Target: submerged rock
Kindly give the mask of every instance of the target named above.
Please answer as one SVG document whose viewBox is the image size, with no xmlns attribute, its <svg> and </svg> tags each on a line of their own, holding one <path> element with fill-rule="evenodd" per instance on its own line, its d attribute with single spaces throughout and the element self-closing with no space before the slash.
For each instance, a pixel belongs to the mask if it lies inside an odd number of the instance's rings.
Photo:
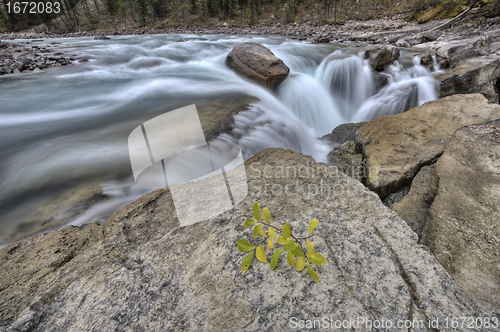
<svg viewBox="0 0 500 332">
<path fill-rule="evenodd" d="M 446 144 L 457 129 L 466 125 L 481 123 L 495 119 L 500 118 L 500 106 L 489 104 L 483 95 L 476 94 L 468 95 L 454 95 L 438 100 L 429 102 L 403 113 L 383 117 L 368 123 L 359 129 L 356 135 L 357 141 L 361 146 L 367 169 L 367 178 L 366 183 L 369 188 L 379 193 L 382 198 L 409 184 L 421 167 L 435 161 L 442 153 Z"/>
<path fill-rule="evenodd" d="M 439 261 L 449 272 L 461 288 L 477 300 L 477 302 L 486 307 L 500 304 L 500 200 L 500 120 L 465 127 L 457 130 L 446 146 L 443 154 L 436 163 L 436 169 L 439 185 L 437 195 L 430 209 L 423 233 L 421 242 L 429 247 Z"/>
<path fill-rule="evenodd" d="M 286 79 L 289 73 L 290 69 L 284 64 L 282 60 L 278 58 L 268 49 L 260 44 L 252 43 L 243 43 L 235 46 L 225 59 L 228 66 L 239 74 L 269 88 L 274 89 Z"/>
<path fill-rule="evenodd" d="M 416 234 L 393 212 L 381 204 L 380 199 L 357 181 L 337 172 L 331 167 L 289 150 L 270 149 L 261 152 L 246 162 L 248 180 L 252 181 L 247 198 L 231 210 L 197 224 L 180 227 L 169 189 L 157 190 L 124 207 L 102 225 L 91 224 L 82 228 L 72 227 L 23 240 L 0 250 L 1 277 L 0 282 L 0 321 L 11 329 L 50 330 L 59 331 L 92 329 L 102 331 L 118 330 L 255 331 L 285 331 L 296 320 L 327 318 L 340 321 L 364 317 L 372 321 L 381 319 L 393 321 L 440 319 L 465 316 L 490 317 L 499 304 L 481 312 L 433 256 L 418 244 Z M 321 282 L 314 282 L 304 270 L 300 273 L 288 266 L 284 256 L 273 271 L 265 264 L 255 260 L 247 273 L 243 275 L 239 266 L 244 255 L 236 249 L 236 241 L 243 238 L 255 243 L 250 230 L 241 226 L 250 215 L 255 200 L 271 210 L 271 223 L 278 225 L 290 221 L 294 232 L 306 235 L 309 220 L 317 217 L 320 221 L 312 241 L 317 251 L 328 259 L 326 264 L 316 267 Z M 279 171 L 279 167 L 302 167 L 302 174 L 268 177 L 270 172 Z M 321 183 L 323 192 L 313 193 L 312 185 Z M 288 185 L 288 193 L 277 191 Z M 326 191 L 327 185 L 338 189 Z M 206 193 L 213 193 L 213 188 L 206 188 Z M 200 201 L 206 196 L 200 191 Z M 390 331 L 399 331 L 395 326 Z"/>
</svg>

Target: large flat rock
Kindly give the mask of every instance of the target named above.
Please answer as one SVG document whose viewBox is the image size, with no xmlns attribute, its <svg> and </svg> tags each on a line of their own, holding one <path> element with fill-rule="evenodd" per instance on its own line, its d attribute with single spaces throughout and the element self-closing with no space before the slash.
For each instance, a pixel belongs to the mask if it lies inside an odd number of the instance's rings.
<svg viewBox="0 0 500 332">
<path fill-rule="evenodd" d="M 430 252 L 422 248 L 417 242 L 417 235 L 393 212 L 382 204 L 378 196 L 364 187 L 361 183 L 338 172 L 334 168 L 289 150 L 267 149 L 246 162 L 249 194 L 242 202 L 229 211 L 200 223 L 180 227 L 169 189 L 157 190 L 124 207 L 102 225 L 92 224 L 82 228 L 72 227 L 22 240 L 0 250 L 0 323 L 7 330 L 46 331 L 111 331 L 115 330 L 150 331 L 276 331 L 293 330 L 293 320 L 324 319 L 329 322 L 354 320 L 363 317 L 373 321 L 390 320 L 393 325 L 383 331 L 402 331 L 396 324 L 407 319 L 421 319 L 424 326 L 413 331 L 429 331 L 427 319 L 437 319 L 442 322 L 447 317 L 478 316 L 489 317 L 499 310 L 497 305 L 480 312 Z M 287 265 L 283 256 L 273 272 L 266 263 L 254 262 L 246 274 L 241 274 L 240 265 L 243 254 L 236 249 L 236 243 L 241 237 L 258 244 L 252 237 L 251 230 L 242 227 L 256 200 L 271 210 L 271 224 L 280 225 L 288 220 L 297 234 L 307 234 L 308 221 L 317 217 L 320 221 L 312 240 L 317 250 L 325 256 L 329 262 L 316 268 L 321 282 L 314 282 L 305 271 L 299 273 Z M 199 189 L 198 197 L 201 202 L 217 193 L 213 187 Z M 370 331 L 374 329 L 361 324 L 355 330 Z M 440 325 L 439 331 L 452 330 Z"/>
<path fill-rule="evenodd" d="M 439 180 L 439 187 L 437 195 L 429 211 L 429 217 L 425 225 L 422 240 L 436 256 L 437 260 L 444 265 L 463 290 L 477 298 L 477 302 L 486 306 L 500 303 L 500 119 L 486 124 L 468 126 L 457 130 L 453 137 L 448 143 L 443 154 L 436 163 L 436 169 Z"/>
<path fill-rule="evenodd" d="M 439 100 L 428 102 L 421 106 L 396 115 L 386 116 L 370 122 L 359 129 L 356 134 L 357 140 L 361 145 L 367 171 L 366 183 L 369 188 L 379 193 L 382 198 L 410 183 L 421 167 L 435 161 L 442 153 L 446 144 L 457 129 L 466 125 L 481 123 L 495 119 L 500 118 L 500 105 L 489 104 L 484 96 L 476 94 L 468 95 L 454 95 Z"/>
</svg>

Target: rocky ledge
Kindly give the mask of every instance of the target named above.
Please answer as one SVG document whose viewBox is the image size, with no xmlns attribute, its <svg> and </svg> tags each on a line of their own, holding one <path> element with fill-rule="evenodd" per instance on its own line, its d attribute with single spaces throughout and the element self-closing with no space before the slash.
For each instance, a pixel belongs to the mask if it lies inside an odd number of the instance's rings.
<svg viewBox="0 0 500 332">
<path fill-rule="evenodd" d="M 231 210 L 200 223 L 181 227 L 178 221 L 169 189 L 155 191 L 126 206 L 101 225 L 91 223 L 81 228 L 69 226 L 61 230 L 31 237 L 0 249 L 0 323 L 6 331 L 82 330 L 101 331 L 130 329 L 136 330 L 238 331 L 288 330 L 295 321 L 327 317 L 328 322 L 355 320 L 362 317 L 372 321 L 391 321 L 393 327 L 384 331 L 399 331 L 395 324 L 409 320 L 423 321 L 419 331 L 437 331 L 428 327 L 428 321 L 437 319 L 442 323 L 446 317 L 496 317 L 500 315 L 498 306 L 480 307 L 470 293 L 464 292 L 428 249 L 419 244 L 417 234 L 360 182 L 344 175 L 334 167 L 318 163 L 311 158 L 288 150 L 270 149 L 259 153 L 245 163 L 247 178 L 251 183 L 247 197 Z M 241 238 L 252 239 L 251 230 L 242 227 L 256 200 L 271 210 L 272 223 L 281 224 L 288 221 L 296 233 L 307 234 L 308 220 L 318 218 L 320 222 L 312 241 L 317 250 L 327 258 L 328 263 L 317 268 L 321 282 L 315 282 L 303 271 L 299 273 L 287 265 L 284 258 L 272 272 L 265 263 L 255 262 L 246 274 L 241 273 L 240 265 L 243 254 L 236 249 L 236 242 Z M 302 168 L 302 175 L 268 176 L 270 171 L 289 167 Z M 200 201 L 216 193 L 210 187 L 199 191 Z M 287 186 L 297 186 L 286 193 L 277 189 Z M 452 330 L 441 325 L 439 331 Z M 360 330 L 373 331 L 361 325 Z"/>
</svg>

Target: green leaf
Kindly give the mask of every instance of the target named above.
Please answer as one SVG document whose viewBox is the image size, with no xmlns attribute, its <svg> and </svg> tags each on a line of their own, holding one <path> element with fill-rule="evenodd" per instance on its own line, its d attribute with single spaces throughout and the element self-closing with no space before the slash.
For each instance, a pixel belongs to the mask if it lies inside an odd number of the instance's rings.
<svg viewBox="0 0 500 332">
<path fill-rule="evenodd" d="M 310 267 L 309 263 L 307 263 L 307 271 L 308 273 L 312 278 L 318 282 L 319 282 L 319 278 L 317 273 L 313 270 Z"/>
<path fill-rule="evenodd" d="M 286 222 L 282 228 L 282 234 L 285 239 L 289 239 L 291 236 L 291 230 L 290 226 L 288 222 Z"/>
<path fill-rule="evenodd" d="M 258 236 L 260 231 L 261 227 L 262 226 L 258 225 L 254 227 L 253 232 L 254 239 Z"/>
<path fill-rule="evenodd" d="M 262 212 L 262 215 L 265 222 L 268 223 L 270 222 L 270 212 L 268 208 L 266 207 L 265 207 Z"/>
<path fill-rule="evenodd" d="M 295 260 L 295 255 L 290 252 L 287 252 L 287 261 L 291 268 L 292 267 L 293 269 Z"/>
<path fill-rule="evenodd" d="M 269 227 L 268 232 L 269 237 L 273 239 L 276 239 L 276 234 L 273 228 Z"/>
<path fill-rule="evenodd" d="M 315 252 L 313 244 L 308 240 L 307 239 L 306 245 L 308 253 L 313 253 Z"/>
<path fill-rule="evenodd" d="M 239 250 L 243 252 L 247 252 L 254 249 L 256 247 L 250 243 L 243 239 L 241 239 L 237 242 L 237 246 Z"/>
<path fill-rule="evenodd" d="M 291 250 L 292 253 L 297 256 L 301 257 L 305 256 L 304 255 L 303 251 L 301 247 L 297 245 L 296 247 Z"/>
<path fill-rule="evenodd" d="M 264 249 L 262 245 L 259 245 L 256 250 L 256 258 L 260 261 L 266 263 L 267 261 L 267 256 Z"/>
<path fill-rule="evenodd" d="M 271 266 L 272 271 L 276 266 L 278 262 L 280 257 L 283 250 L 283 248 L 279 248 L 273 253 L 270 264 Z"/>
<path fill-rule="evenodd" d="M 317 226 L 319 222 L 318 219 L 313 219 L 309 224 L 309 234 L 311 234 Z"/>
<path fill-rule="evenodd" d="M 256 222 L 252 219 L 248 218 L 250 219 L 247 219 L 243 226 L 243 227 L 248 228 L 255 224 Z"/>
<path fill-rule="evenodd" d="M 268 248 L 271 250 L 273 250 L 273 242 L 271 238 L 269 238 L 267 242 Z"/>
<path fill-rule="evenodd" d="M 303 257 L 299 257 L 296 262 L 296 267 L 297 271 L 302 271 L 305 266 L 305 256 L 301 256 Z"/>
<path fill-rule="evenodd" d="M 255 218 L 259 221 L 261 220 L 260 217 L 260 204 L 257 202 L 256 202 L 253 207 L 253 214 Z"/>
<path fill-rule="evenodd" d="M 288 242 L 286 240 L 283 236 L 279 236 L 277 240 L 278 243 L 282 245 L 284 245 Z"/>
<path fill-rule="evenodd" d="M 326 263 L 327 261 L 325 257 L 318 253 L 312 252 L 314 253 L 308 253 L 307 256 L 308 258 L 311 262 L 312 263 L 316 265 L 322 265 Z"/>
<path fill-rule="evenodd" d="M 288 248 L 291 250 L 295 248 L 297 245 L 298 247 L 298 244 L 294 242 L 294 241 L 289 238 L 288 240 L 287 238 L 287 243 L 286 243 Z"/>
<path fill-rule="evenodd" d="M 252 252 L 248 254 L 248 255 L 244 257 L 241 263 L 241 266 L 243 273 L 247 273 L 246 272 L 249 268 L 251 264 L 253 257 L 254 253 L 252 250 Z"/>
</svg>

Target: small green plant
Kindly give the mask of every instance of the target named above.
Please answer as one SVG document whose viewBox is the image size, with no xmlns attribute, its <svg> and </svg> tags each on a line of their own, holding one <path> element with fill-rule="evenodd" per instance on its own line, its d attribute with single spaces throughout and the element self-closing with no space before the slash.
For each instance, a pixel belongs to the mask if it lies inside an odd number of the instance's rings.
<svg viewBox="0 0 500 332">
<path fill-rule="evenodd" d="M 260 205 L 257 201 L 253 207 L 253 215 L 256 220 L 252 218 L 247 219 L 243 226 L 247 228 L 254 226 L 253 231 L 254 240 L 260 235 L 264 238 L 257 247 L 242 238 L 237 243 L 238 249 L 243 252 L 251 252 L 242 259 L 241 268 L 244 274 L 247 272 L 253 260 L 254 254 L 259 261 L 267 263 L 267 255 L 265 250 L 263 244 L 267 242 L 267 248 L 272 251 L 275 246 L 274 241 L 283 246 L 276 249 L 272 255 L 270 261 L 271 270 L 274 270 L 283 252 L 286 252 L 287 261 L 291 268 L 296 267 L 297 271 L 302 271 L 305 266 L 309 275 L 315 280 L 319 282 L 319 278 L 317 272 L 311 269 L 310 263 L 316 265 L 322 265 L 327 262 L 326 258 L 320 254 L 315 252 L 313 244 L 308 240 L 314 235 L 313 233 L 318 223 L 318 219 L 311 220 L 309 224 L 309 236 L 300 238 L 295 236 L 289 223 L 287 222 L 279 228 L 270 224 L 270 211 L 266 206 L 262 211 L 262 217 L 263 221 L 261 221 L 261 212 Z M 301 241 L 306 241 L 306 245 L 304 249 Z M 265 229 L 267 226 L 267 236 Z"/>
</svg>

